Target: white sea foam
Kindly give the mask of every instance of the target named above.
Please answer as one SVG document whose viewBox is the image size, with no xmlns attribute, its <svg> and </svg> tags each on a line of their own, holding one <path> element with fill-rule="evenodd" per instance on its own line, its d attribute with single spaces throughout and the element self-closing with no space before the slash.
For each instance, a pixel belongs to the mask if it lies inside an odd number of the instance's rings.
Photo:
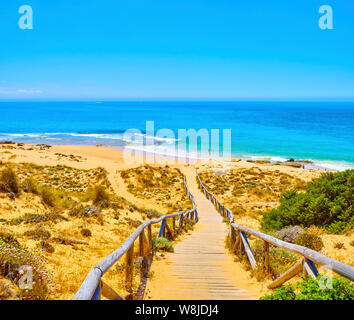
<svg viewBox="0 0 354 320">
<path fill-rule="evenodd" d="M 182 159 L 180 158 L 191 159 L 204 159 L 211 158 L 208 153 L 193 152 L 186 150 L 187 151 L 182 151 L 176 148 L 176 144 L 179 140 L 177 139 L 151 136 L 141 133 L 134 132 L 125 137 L 123 133 L 87 133 L 65 132 L 54 132 L 50 133 L 0 133 L 0 138 L 2 139 L 7 138 L 21 141 L 21 137 L 26 141 L 39 141 L 37 140 L 46 141 L 61 141 L 61 143 L 71 143 L 70 137 L 77 138 L 89 138 L 82 142 L 88 144 L 96 142 L 92 139 L 104 140 L 109 146 L 109 141 L 115 142 L 114 144 L 121 142 L 125 149 L 132 151 L 144 152 L 161 156 Z M 305 159 L 311 162 L 309 163 L 305 163 L 305 168 L 310 168 L 325 169 L 343 171 L 347 169 L 354 169 L 354 163 L 342 161 L 316 160 L 314 159 Z M 258 160 L 267 160 L 273 162 L 283 162 L 289 159 L 281 156 L 261 155 L 243 155 L 235 154 L 235 156 L 243 159 Z M 151 144 L 143 144 L 144 139 L 146 141 L 150 140 L 154 142 Z M 134 138 L 136 135 L 144 138 L 143 140 Z M 216 159 L 219 157 L 213 156 L 212 158 Z"/>
<path fill-rule="evenodd" d="M 155 136 L 151 136 L 146 134 L 136 133 L 133 134 L 136 136 L 141 136 L 145 138 L 146 139 L 150 139 L 156 141 L 160 141 L 165 142 L 171 144 L 175 143 L 175 142 L 179 141 L 179 139 L 169 138 Z"/>
</svg>

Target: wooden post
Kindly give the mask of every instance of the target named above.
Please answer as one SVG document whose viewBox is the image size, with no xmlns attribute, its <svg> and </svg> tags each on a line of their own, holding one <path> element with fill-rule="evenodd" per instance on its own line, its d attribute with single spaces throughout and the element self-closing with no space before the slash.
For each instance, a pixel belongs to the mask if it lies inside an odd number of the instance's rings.
<svg viewBox="0 0 354 320">
<path fill-rule="evenodd" d="M 129 293 L 132 293 L 133 289 L 133 285 L 134 267 L 134 247 L 134 243 L 133 243 L 126 253 L 126 288 Z"/>
<path fill-rule="evenodd" d="M 145 257 L 144 256 L 144 230 L 140 233 L 139 238 L 139 256 Z"/>
<path fill-rule="evenodd" d="M 163 219 L 161 223 L 160 230 L 158 236 L 159 238 L 163 236 L 164 234 L 165 229 L 166 219 Z"/>
<path fill-rule="evenodd" d="M 318 272 L 316 267 L 314 263 L 310 260 L 305 258 L 304 260 L 303 258 L 302 265 L 303 271 L 303 275 L 307 280 L 308 276 L 311 276 L 314 280 L 318 276 Z"/>
<path fill-rule="evenodd" d="M 233 253 L 235 252 L 236 234 L 235 230 L 231 225 L 229 226 L 230 230 L 230 246 Z"/>
<path fill-rule="evenodd" d="M 180 219 L 179 227 L 182 228 L 183 228 L 183 222 L 184 218 L 183 214 L 181 214 Z"/>
<path fill-rule="evenodd" d="M 251 265 L 253 269 L 255 269 L 257 268 L 257 264 L 255 259 L 251 248 L 249 243 L 245 232 L 241 232 L 241 234 L 240 234 L 243 245 L 243 248 Z"/>
<path fill-rule="evenodd" d="M 301 261 L 299 261 L 288 270 L 280 276 L 270 284 L 268 286 L 269 289 L 273 289 L 281 286 L 282 284 L 298 274 L 302 270 L 303 266 L 303 262 Z"/>
<path fill-rule="evenodd" d="M 152 237 L 152 229 L 151 225 L 152 224 L 148 225 L 148 239 L 150 247 L 151 257 L 152 258 L 154 254 L 154 251 Z"/>
<path fill-rule="evenodd" d="M 230 237 L 231 245 L 233 246 L 235 242 L 236 238 L 235 230 L 230 224 Z"/>
<path fill-rule="evenodd" d="M 244 252 L 243 243 L 241 235 L 241 231 L 239 231 L 238 234 L 240 239 L 239 248 L 239 254 L 242 256 Z"/>
<path fill-rule="evenodd" d="M 264 252 L 264 266 L 267 273 L 271 272 L 270 271 L 269 258 L 269 243 L 265 241 L 264 242 L 263 250 Z"/>
<path fill-rule="evenodd" d="M 122 297 L 110 287 L 105 283 L 101 280 L 101 294 L 105 297 L 110 300 L 124 300 L 123 297 Z"/>
<path fill-rule="evenodd" d="M 175 225 L 175 217 L 173 217 L 173 232 L 175 233 L 176 226 Z"/>
</svg>

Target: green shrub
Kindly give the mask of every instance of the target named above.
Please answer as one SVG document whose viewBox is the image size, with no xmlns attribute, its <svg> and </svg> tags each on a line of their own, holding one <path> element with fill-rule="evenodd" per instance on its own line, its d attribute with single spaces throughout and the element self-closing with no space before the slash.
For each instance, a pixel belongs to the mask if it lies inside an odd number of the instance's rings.
<svg viewBox="0 0 354 320">
<path fill-rule="evenodd" d="M 21 224 L 24 220 L 24 218 L 22 217 L 18 217 L 13 219 L 10 221 L 11 226 L 12 225 L 17 225 Z"/>
<path fill-rule="evenodd" d="M 316 280 L 310 277 L 307 280 L 303 279 L 297 283 L 295 288 L 291 285 L 286 285 L 276 289 L 274 293 L 269 295 L 266 295 L 260 298 L 262 300 L 354 300 L 354 285 L 348 280 L 341 278 L 337 277 L 333 277 L 331 286 L 329 286 L 330 282 L 328 277 L 325 278 L 325 281 L 321 281 L 323 276 L 319 275 Z"/>
<path fill-rule="evenodd" d="M 18 183 L 15 172 L 10 168 L 7 168 L 3 169 L 0 175 L 0 191 L 3 192 L 12 192 L 16 194 L 19 193 L 19 188 Z"/>
<path fill-rule="evenodd" d="M 305 232 L 301 234 L 295 239 L 295 244 L 309 248 L 316 251 L 320 251 L 323 247 L 324 245 L 320 237 L 314 234 L 308 233 L 309 232 Z"/>
<path fill-rule="evenodd" d="M 275 290 L 275 292 L 269 295 L 262 296 L 260 299 L 261 300 L 295 300 L 296 298 L 295 288 L 291 285 L 285 285 Z"/>
<path fill-rule="evenodd" d="M 158 251 L 158 250 L 170 252 L 174 252 L 174 250 L 172 242 L 165 238 L 161 237 L 159 238 L 157 238 L 153 239 L 153 248 Z"/>
<path fill-rule="evenodd" d="M 263 214 L 263 218 L 261 223 L 263 230 L 268 231 L 278 230 L 284 227 L 294 225 L 299 225 L 303 227 L 308 227 L 315 225 L 326 228 L 327 231 L 333 233 L 342 233 L 354 227 L 354 196 L 353 192 L 354 182 L 354 170 L 347 170 L 343 172 L 329 173 L 322 174 L 321 178 L 312 181 L 307 187 L 305 193 L 299 193 L 295 190 L 286 192 L 282 195 L 279 207 Z"/>
</svg>

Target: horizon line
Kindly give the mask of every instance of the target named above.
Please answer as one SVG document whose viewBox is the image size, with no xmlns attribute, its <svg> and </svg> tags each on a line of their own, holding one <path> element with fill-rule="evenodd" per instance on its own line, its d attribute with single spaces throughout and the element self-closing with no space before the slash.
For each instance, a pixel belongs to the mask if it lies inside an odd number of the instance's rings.
<svg viewBox="0 0 354 320">
<path fill-rule="evenodd" d="M 135 97 L 131 98 L 127 97 L 121 98 L 108 97 L 106 98 L 100 97 L 90 98 L 81 97 L 77 98 L 18 98 L 0 99 L 0 102 L 354 102 L 354 97 L 319 97 L 307 98 L 303 97 L 299 98 L 285 98 L 281 97 L 267 98 L 266 97 L 260 98 L 202 98 L 178 98 L 156 97 L 152 98 L 140 97 Z"/>
</svg>

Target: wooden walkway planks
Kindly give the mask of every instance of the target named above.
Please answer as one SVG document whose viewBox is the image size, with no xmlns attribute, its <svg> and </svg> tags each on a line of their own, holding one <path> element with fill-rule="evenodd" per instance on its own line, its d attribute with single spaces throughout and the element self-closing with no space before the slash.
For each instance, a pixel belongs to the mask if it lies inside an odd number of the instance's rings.
<svg viewBox="0 0 354 320">
<path fill-rule="evenodd" d="M 222 219 L 213 206 L 204 196 L 199 190 L 197 185 L 195 171 L 185 169 L 183 173 L 186 175 L 188 187 L 195 197 L 200 220 L 191 235 L 186 236 L 184 240 L 174 244 L 175 252 L 167 255 L 166 259 L 154 262 L 151 269 L 154 273 L 153 278 L 148 281 L 145 299 L 194 299 L 198 300 L 205 299 L 223 299 L 232 300 L 255 299 L 244 290 L 238 288 L 225 267 L 234 264 L 232 256 L 228 253 L 224 243 L 227 232 L 227 228 Z"/>
</svg>

